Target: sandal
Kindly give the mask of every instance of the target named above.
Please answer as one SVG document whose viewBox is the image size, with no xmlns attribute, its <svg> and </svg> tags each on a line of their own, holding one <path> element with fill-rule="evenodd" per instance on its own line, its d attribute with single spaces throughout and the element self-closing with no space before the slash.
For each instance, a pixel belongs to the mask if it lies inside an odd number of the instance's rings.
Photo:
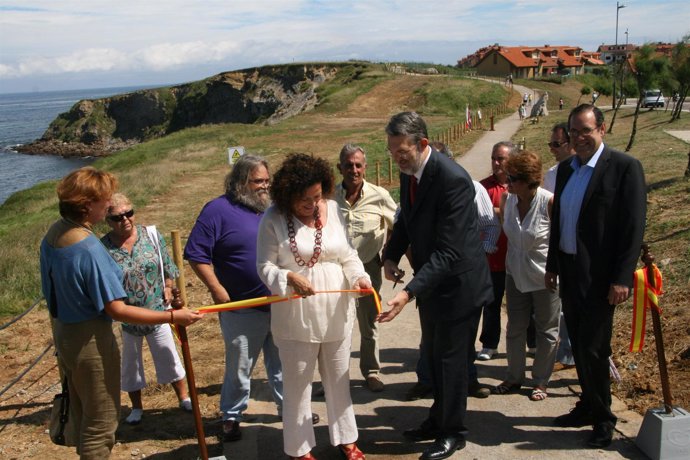
<svg viewBox="0 0 690 460">
<path fill-rule="evenodd" d="M 521 385 L 519 384 L 507 382 L 504 381 L 492 389 L 492 394 L 503 395 L 517 392 L 521 389 Z"/>
<path fill-rule="evenodd" d="M 338 445 L 343 458 L 346 460 L 365 460 L 365 456 L 363 452 L 353 443 L 349 449 L 344 445 Z"/>
<path fill-rule="evenodd" d="M 548 395 L 545 388 L 539 386 L 535 386 L 537 387 L 534 387 L 529 398 L 530 400 L 535 401 L 540 401 L 545 400 L 548 396 Z"/>
</svg>

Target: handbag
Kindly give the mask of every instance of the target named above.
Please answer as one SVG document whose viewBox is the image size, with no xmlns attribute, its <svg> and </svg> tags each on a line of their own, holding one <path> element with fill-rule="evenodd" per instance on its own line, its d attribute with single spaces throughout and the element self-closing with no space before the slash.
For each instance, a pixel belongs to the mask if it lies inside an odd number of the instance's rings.
<svg viewBox="0 0 690 460">
<path fill-rule="evenodd" d="M 74 423 L 70 423 L 69 412 L 69 395 L 67 379 L 66 376 L 62 382 L 62 392 L 54 396 L 51 412 L 49 428 L 49 433 L 51 441 L 57 445 L 68 446 L 76 446 L 77 435 Z"/>
</svg>

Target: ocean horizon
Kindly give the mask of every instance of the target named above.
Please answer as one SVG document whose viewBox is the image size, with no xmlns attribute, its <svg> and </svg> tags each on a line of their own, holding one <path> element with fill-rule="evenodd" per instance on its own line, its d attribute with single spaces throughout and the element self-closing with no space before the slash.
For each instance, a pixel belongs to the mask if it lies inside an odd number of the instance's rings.
<svg viewBox="0 0 690 460">
<path fill-rule="evenodd" d="M 94 158 L 64 158 L 52 155 L 28 155 L 17 153 L 17 146 L 31 142 L 40 138 L 54 119 L 60 114 L 66 112 L 80 100 L 101 98 L 160 86 L 133 86 L 74 90 L 10 93 L 0 93 L 0 205 L 6 201 L 14 192 L 27 189 L 43 181 L 60 178 L 73 170 L 91 163 Z"/>
</svg>

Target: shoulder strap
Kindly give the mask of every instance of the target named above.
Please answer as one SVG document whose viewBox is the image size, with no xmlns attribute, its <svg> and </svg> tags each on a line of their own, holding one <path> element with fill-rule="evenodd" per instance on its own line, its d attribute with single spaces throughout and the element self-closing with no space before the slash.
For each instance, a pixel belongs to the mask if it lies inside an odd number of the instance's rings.
<svg viewBox="0 0 690 460">
<path fill-rule="evenodd" d="M 164 267 L 160 243 L 158 237 L 158 233 L 155 225 L 145 226 L 145 228 L 149 237 L 155 246 L 158 253 L 160 269 L 161 279 L 164 284 L 165 282 Z"/>
</svg>

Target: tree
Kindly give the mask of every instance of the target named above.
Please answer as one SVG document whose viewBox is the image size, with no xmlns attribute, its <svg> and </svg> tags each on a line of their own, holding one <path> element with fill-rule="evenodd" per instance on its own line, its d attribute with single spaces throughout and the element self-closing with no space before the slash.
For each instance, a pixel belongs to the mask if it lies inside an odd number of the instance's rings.
<svg viewBox="0 0 690 460">
<path fill-rule="evenodd" d="M 688 94 L 690 87 L 690 34 L 683 37 L 673 48 L 670 66 L 670 71 L 677 85 L 678 98 L 673 108 L 671 118 L 671 122 L 680 118 L 682 110 L 683 104 Z"/>
<path fill-rule="evenodd" d="M 614 63 L 614 70 L 613 77 L 618 84 L 614 85 L 618 94 L 613 95 L 616 102 L 611 120 L 607 132 L 609 134 L 613 133 L 613 128 L 617 115 L 618 111 L 626 99 L 627 98 L 623 96 L 625 92 L 624 82 L 629 73 L 629 66 L 627 60 L 625 61 Z"/>
<path fill-rule="evenodd" d="M 659 80 L 668 75 L 669 59 L 664 56 L 657 55 L 654 46 L 650 44 L 645 44 L 634 53 L 634 65 L 633 72 L 637 83 L 638 99 L 635 110 L 630 138 L 625 150 L 626 152 L 630 151 L 634 143 L 639 115 L 639 110 L 643 101 L 645 90 L 651 89 L 656 85 Z"/>
<path fill-rule="evenodd" d="M 587 86 L 583 86 L 580 91 L 580 96 L 576 105 L 577 106 L 581 105 L 580 104 L 581 97 L 591 94 L 591 89 Z"/>
</svg>

